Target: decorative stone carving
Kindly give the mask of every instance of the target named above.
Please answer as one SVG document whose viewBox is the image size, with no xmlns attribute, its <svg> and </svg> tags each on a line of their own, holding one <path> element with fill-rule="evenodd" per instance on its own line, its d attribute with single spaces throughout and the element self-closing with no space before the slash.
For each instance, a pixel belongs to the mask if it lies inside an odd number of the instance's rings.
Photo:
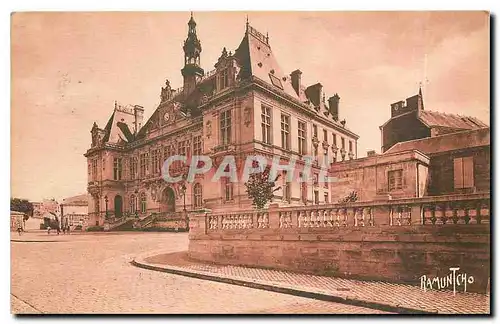
<svg viewBox="0 0 500 324">
<path fill-rule="evenodd" d="M 319 142 L 318 138 L 317 136 L 313 136 L 312 141 L 313 145 L 316 147 L 318 146 Z"/>
<path fill-rule="evenodd" d="M 167 78 L 165 82 L 165 87 L 162 87 L 161 94 L 161 102 L 167 101 L 171 99 L 172 97 L 172 91 L 169 80 Z"/>
<path fill-rule="evenodd" d="M 207 138 L 211 139 L 210 138 L 212 134 L 212 125 L 211 121 L 207 121 L 206 126 L 206 134 Z"/>
<path fill-rule="evenodd" d="M 244 123 L 246 127 L 249 127 L 251 123 L 251 109 L 250 107 L 246 107 L 244 110 Z"/>
</svg>

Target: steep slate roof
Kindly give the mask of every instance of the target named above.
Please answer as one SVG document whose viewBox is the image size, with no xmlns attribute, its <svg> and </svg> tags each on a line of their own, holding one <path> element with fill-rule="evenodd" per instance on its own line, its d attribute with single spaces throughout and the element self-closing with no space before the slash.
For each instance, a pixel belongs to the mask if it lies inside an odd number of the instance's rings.
<svg viewBox="0 0 500 324">
<path fill-rule="evenodd" d="M 480 128 L 481 129 L 466 130 L 448 134 L 397 143 L 387 150 L 384 154 L 388 154 L 412 150 L 417 150 L 426 154 L 431 154 L 467 148 L 482 146 L 490 146 L 490 127 Z"/>
<path fill-rule="evenodd" d="M 245 77 L 252 75 L 283 91 L 294 98 L 299 99 L 295 91 L 292 86 L 290 77 L 284 74 L 277 62 L 269 44 L 269 39 L 252 27 L 247 24 L 247 31 L 238 48 L 235 53 L 235 55 L 242 66 L 242 76 Z"/>
<path fill-rule="evenodd" d="M 419 120 L 423 122 L 427 126 L 431 128 L 440 127 L 445 127 L 457 129 L 477 129 L 481 128 L 488 127 L 486 124 L 474 117 L 466 116 L 462 116 L 451 114 L 443 113 L 432 111 L 420 110 L 418 116 Z"/>
<path fill-rule="evenodd" d="M 119 143 L 122 141 L 129 142 L 133 141 L 135 137 L 131 130 L 132 124 L 134 121 L 134 116 L 132 111 L 126 111 L 134 108 L 126 107 L 122 107 L 115 104 L 115 108 L 113 112 L 104 129 L 105 133 L 103 140 L 104 143 L 108 142 Z"/>
</svg>

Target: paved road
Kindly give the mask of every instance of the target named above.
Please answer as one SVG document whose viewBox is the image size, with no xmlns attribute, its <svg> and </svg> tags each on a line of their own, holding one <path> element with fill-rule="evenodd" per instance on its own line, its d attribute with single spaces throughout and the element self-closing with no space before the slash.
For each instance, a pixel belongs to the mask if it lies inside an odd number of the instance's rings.
<svg viewBox="0 0 500 324">
<path fill-rule="evenodd" d="M 90 234 L 52 237 L 60 241 L 52 242 L 11 242 L 11 313 L 95 313 L 99 314 L 116 313 L 160 313 L 164 314 L 183 313 L 348 313 L 354 314 L 365 313 L 382 313 L 371 309 L 309 299 L 255 289 L 208 281 L 136 268 L 129 264 L 133 257 L 146 252 L 172 252 L 186 250 L 188 242 L 186 233 L 129 233 L 120 235 L 106 234 Z M 47 239 L 47 235 L 42 233 L 26 233 L 22 239 L 39 240 Z"/>
</svg>

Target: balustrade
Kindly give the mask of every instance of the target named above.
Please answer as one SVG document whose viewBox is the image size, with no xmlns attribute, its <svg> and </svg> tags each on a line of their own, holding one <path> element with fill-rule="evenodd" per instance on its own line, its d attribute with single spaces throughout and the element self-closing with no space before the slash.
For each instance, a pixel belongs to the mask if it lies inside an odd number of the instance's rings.
<svg viewBox="0 0 500 324">
<path fill-rule="evenodd" d="M 207 230 L 255 229 L 277 228 L 281 229 L 294 228 L 331 228 L 387 226 L 404 226 L 421 225 L 432 226 L 488 224 L 490 219 L 490 203 L 489 194 L 478 194 L 443 196 L 363 202 L 291 207 L 283 207 L 273 206 L 265 211 L 245 211 L 227 214 L 207 214 Z"/>
</svg>

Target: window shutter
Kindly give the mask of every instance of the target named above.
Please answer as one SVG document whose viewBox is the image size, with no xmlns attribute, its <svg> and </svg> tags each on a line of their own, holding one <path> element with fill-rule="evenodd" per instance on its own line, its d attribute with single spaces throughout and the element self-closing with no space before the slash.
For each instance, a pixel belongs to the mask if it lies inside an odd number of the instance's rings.
<svg viewBox="0 0 500 324">
<path fill-rule="evenodd" d="M 455 189 L 463 188 L 463 159 L 461 158 L 455 158 L 454 161 L 454 185 Z"/>
<path fill-rule="evenodd" d="M 468 157 L 464 157 L 463 160 L 463 187 L 466 188 L 470 188 L 474 187 L 474 171 L 473 158 L 474 157 L 470 156 Z"/>
</svg>

